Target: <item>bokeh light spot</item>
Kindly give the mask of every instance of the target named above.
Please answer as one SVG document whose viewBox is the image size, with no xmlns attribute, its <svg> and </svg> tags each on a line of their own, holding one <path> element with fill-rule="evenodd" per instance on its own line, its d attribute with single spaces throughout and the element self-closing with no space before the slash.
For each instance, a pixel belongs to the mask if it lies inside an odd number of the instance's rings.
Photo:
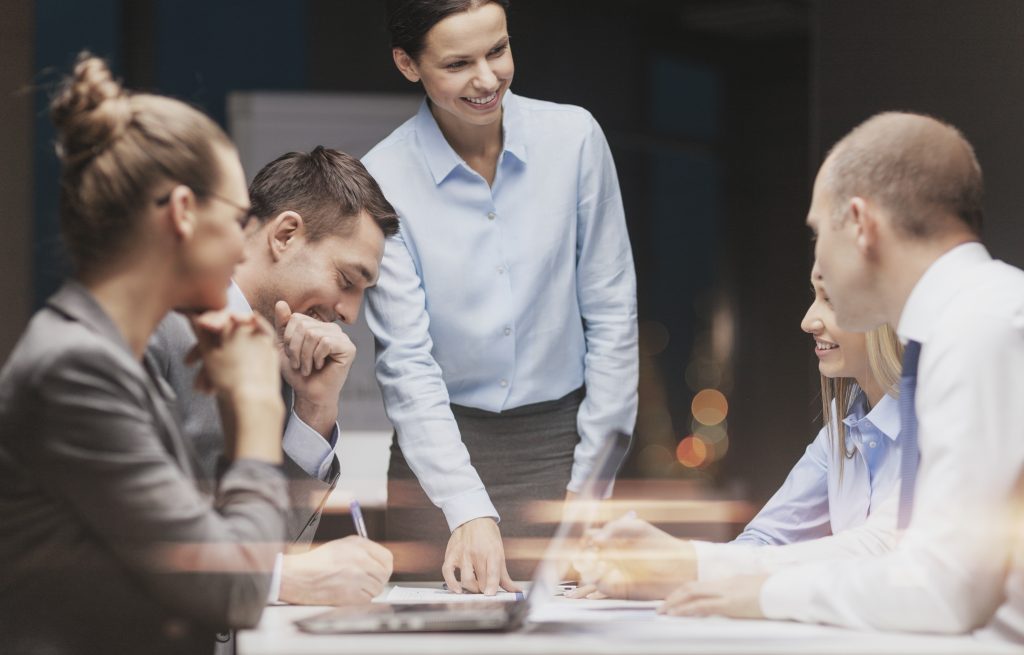
<svg viewBox="0 0 1024 655">
<path fill-rule="evenodd" d="M 691 422 L 690 429 L 692 433 L 698 435 L 708 443 L 713 445 L 724 439 L 728 439 L 727 435 L 728 421 L 723 421 L 715 425 L 705 425 L 694 419 Z"/>
<path fill-rule="evenodd" d="M 677 460 L 684 466 L 688 468 L 697 468 L 704 464 L 707 458 L 708 452 L 707 444 L 703 440 L 697 436 L 692 435 L 683 439 L 677 447 L 676 452 Z"/>
<path fill-rule="evenodd" d="M 709 464 L 723 459 L 727 452 L 729 447 L 729 438 L 727 432 L 727 422 L 724 421 L 716 425 L 710 426 L 704 425 L 693 419 L 692 428 L 694 435 L 702 439 L 705 443 L 708 449 L 708 453 L 706 459 L 705 464 Z"/>
<path fill-rule="evenodd" d="M 722 393 L 716 389 L 705 389 L 696 394 L 692 402 L 691 409 L 695 419 L 704 425 L 712 426 L 721 423 L 726 417 L 728 413 L 728 401 Z"/>
<path fill-rule="evenodd" d="M 729 445 L 728 436 L 723 434 L 721 438 L 715 441 L 710 441 L 703 434 L 699 434 L 700 438 L 704 441 L 707 447 L 708 451 L 705 461 L 705 465 L 714 462 L 722 460 L 728 451 Z"/>
</svg>

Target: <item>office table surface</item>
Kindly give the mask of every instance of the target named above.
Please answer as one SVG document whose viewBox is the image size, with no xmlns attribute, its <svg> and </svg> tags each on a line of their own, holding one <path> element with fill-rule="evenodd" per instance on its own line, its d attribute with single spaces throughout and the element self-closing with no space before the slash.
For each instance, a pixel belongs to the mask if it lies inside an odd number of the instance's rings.
<svg viewBox="0 0 1024 655">
<path fill-rule="evenodd" d="M 1021 648 L 973 638 L 877 633 L 784 622 L 732 620 L 718 617 L 702 618 L 676 618 L 656 616 L 653 610 L 606 609 L 594 606 L 592 619 L 558 621 L 560 607 L 543 622 L 529 622 L 520 631 L 505 633 L 434 633 L 311 635 L 297 629 L 293 621 L 325 611 L 325 607 L 268 606 L 258 627 L 238 633 L 237 655 L 324 655 L 335 652 L 350 655 L 392 655 L 443 654 L 532 655 L 572 653 L 629 655 L 674 653 L 697 654 L 784 654 L 805 653 L 899 655 L 913 653 L 978 655 L 1021 652 Z M 558 598 L 555 603 L 575 602 Z"/>
</svg>

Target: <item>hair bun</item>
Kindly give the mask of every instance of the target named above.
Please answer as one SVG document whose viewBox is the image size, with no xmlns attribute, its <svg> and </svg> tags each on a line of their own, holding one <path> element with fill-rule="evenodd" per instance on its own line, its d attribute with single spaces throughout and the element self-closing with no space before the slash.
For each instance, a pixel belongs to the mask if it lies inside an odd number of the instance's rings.
<svg viewBox="0 0 1024 655">
<path fill-rule="evenodd" d="M 120 137 L 127 129 L 132 117 L 130 98 L 119 82 L 114 79 L 105 61 L 84 51 L 78 57 L 73 73 L 65 79 L 50 106 L 51 118 L 57 130 L 58 155 L 66 166 L 78 164 L 99 154 Z"/>
</svg>

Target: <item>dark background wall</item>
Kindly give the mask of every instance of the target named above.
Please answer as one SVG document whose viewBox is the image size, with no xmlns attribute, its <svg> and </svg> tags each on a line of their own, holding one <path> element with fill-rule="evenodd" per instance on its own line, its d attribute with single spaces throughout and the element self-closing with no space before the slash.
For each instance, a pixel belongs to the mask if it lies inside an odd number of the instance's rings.
<svg viewBox="0 0 1024 655">
<path fill-rule="evenodd" d="M 1024 109 L 1024 4 L 1014 0 L 706 0 L 515 0 L 510 18 L 518 94 L 586 106 L 605 128 L 618 165 L 639 279 L 642 363 L 641 412 L 628 476 L 650 479 L 692 479 L 760 503 L 777 486 L 816 430 L 816 374 L 809 342 L 797 326 L 809 300 L 810 243 L 803 222 L 815 170 L 827 146 L 858 122 L 881 109 L 903 108 L 934 113 L 960 126 L 977 148 L 989 185 L 987 235 L 997 256 L 1024 265 L 1024 229 L 1014 215 L 1024 192 L 1016 182 L 1024 138 L 1020 115 Z M 94 0 L 72 4 L 55 0 L 0 0 L 0 48 L 5 66 L 0 79 L 0 163 L 5 239 L 0 246 L 3 304 L 9 310 L 0 339 L 0 358 L 8 353 L 32 303 L 39 304 L 67 272 L 56 254 L 56 164 L 44 103 L 55 71 L 65 71 L 81 47 L 109 57 L 128 85 L 183 97 L 224 122 L 227 94 L 236 90 L 374 91 L 417 93 L 392 67 L 379 0 L 218 0 Z M 676 461 L 676 444 L 702 427 L 693 423 L 690 400 L 700 388 L 718 388 L 729 400 L 729 411 L 703 466 L 687 467 Z M 14 94 L 29 83 L 39 87 L 34 97 Z"/>
<path fill-rule="evenodd" d="M 28 318 L 32 299 L 31 269 L 32 193 L 32 132 L 31 128 L 33 100 L 28 83 L 34 69 L 33 47 L 34 33 L 31 6 L 27 3 L 0 3 L 0 133 L 0 251 L 0 305 L 3 309 L 3 318 L 0 322 L 0 358 L 4 358 L 22 330 Z"/>
<path fill-rule="evenodd" d="M 870 0 L 833 2 L 821 1 L 816 19 L 817 53 L 815 69 L 817 156 L 853 125 L 879 110 L 902 109 L 932 114 L 957 126 L 973 144 L 985 175 L 987 194 L 985 240 L 993 255 L 1019 266 L 1024 266 L 1024 222 L 1020 217 L 1024 201 L 1024 62 L 1024 3 L 1014 0 L 901 0 L 897 2 Z"/>
</svg>

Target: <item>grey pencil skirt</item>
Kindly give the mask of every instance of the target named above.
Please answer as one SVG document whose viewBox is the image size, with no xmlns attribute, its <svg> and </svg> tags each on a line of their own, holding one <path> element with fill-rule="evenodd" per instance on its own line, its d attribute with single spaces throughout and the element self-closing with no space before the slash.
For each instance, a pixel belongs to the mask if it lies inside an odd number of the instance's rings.
<svg viewBox="0 0 1024 655">
<path fill-rule="evenodd" d="M 585 391 L 581 388 L 559 399 L 520 407 L 499 413 L 452 405 L 452 410 L 471 460 L 500 516 L 500 528 L 505 545 L 510 575 L 517 580 L 530 579 L 539 553 L 558 525 L 554 522 L 536 520 L 537 501 L 560 501 L 564 499 L 572 468 L 574 450 L 579 440 L 576 419 Z M 438 580 L 450 533 L 442 512 L 430 502 L 406 461 L 395 437 L 392 442 L 388 481 L 388 504 L 385 523 L 387 540 L 393 542 L 415 542 L 415 549 L 395 548 L 395 580 Z"/>
</svg>

